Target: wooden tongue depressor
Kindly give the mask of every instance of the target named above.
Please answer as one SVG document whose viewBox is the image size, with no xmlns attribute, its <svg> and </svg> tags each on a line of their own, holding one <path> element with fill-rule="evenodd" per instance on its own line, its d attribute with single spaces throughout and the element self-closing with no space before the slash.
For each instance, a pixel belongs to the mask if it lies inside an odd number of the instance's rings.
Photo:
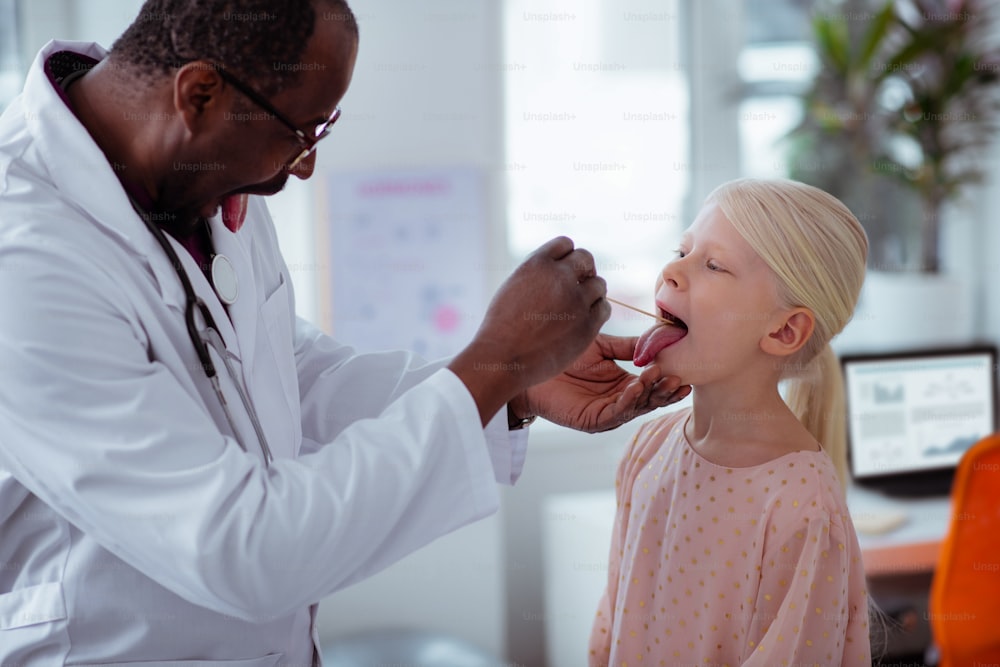
<svg viewBox="0 0 1000 667">
<path fill-rule="evenodd" d="M 648 316 L 653 318 L 663 323 L 671 324 L 671 322 L 660 316 L 646 311 L 609 297 L 604 297 L 610 302 Z"/>
</svg>

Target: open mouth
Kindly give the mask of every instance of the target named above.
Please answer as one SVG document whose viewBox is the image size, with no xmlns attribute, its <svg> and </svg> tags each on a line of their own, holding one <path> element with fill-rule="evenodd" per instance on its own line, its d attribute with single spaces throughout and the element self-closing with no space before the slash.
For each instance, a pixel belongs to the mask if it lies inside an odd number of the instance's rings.
<svg viewBox="0 0 1000 667">
<path fill-rule="evenodd" d="M 688 326 L 684 321 L 663 308 L 659 308 L 659 314 L 666 321 L 656 325 L 641 335 L 638 340 L 634 351 L 633 362 L 640 367 L 644 366 L 654 359 L 660 351 L 676 343 L 688 334 Z"/>
<path fill-rule="evenodd" d="M 677 327 L 687 330 L 687 325 L 679 318 L 664 309 L 660 308 L 659 311 L 660 316 L 664 319 L 670 324 Z"/>
</svg>

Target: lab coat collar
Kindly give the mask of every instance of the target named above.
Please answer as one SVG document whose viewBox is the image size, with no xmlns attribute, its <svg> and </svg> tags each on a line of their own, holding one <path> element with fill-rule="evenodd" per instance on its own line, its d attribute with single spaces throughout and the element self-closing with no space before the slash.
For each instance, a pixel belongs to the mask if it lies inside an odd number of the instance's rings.
<svg viewBox="0 0 1000 667">
<path fill-rule="evenodd" d="M 64 103 L 44 71 L 45 60 L 55 52 L 66 50 L 84 54 L 100 60 L 108 53 L 97 44 L 54 40 L 46 45 L 38 55 L 27 76 L 23 98 L 27 126 L 53 182 L 65 198 L 84 210 L 95 222 L 144 256 L 152 256 L 156 242 L 137 215 L 122 215 L 133 210 L 126 194 L 105 155 L 70 109 Z"/>
<path fill-rule="evenodd" d="M 23 95 L 27 126 L 55 185 L 66 199 L 75 203 L 95 223 L 146 260 L 155 277 L 164 302 L 183 312 L 186 302 L 183 287 L 171 263 L 132 206 L 127 194 L 102 151 L 53 87 L 44 70 L 44 63 L 51 54 L 66 50 L 87 55 L 100 61 L 107 56 L 107 51 L 95 43 L 52 40 L 40 51 L 28 74 Z M 253 276 L 247 248 L 243 247 L 240 237 L 249 237 L 248 233 L 237 235 L 226 229 L 218 215 L 210 222 L 216 251 L 228 255 L 236 267 L 242 297 L 231 308 L 236 326 L 245 338 L 255 336 L 253 305 Z M 234 326 L 199 267 L 187 251 L 168 234 L 196 292 L 208 305 L 228 350 L 239 360 L 240 354 Z M 253 340 L 245 340 L 246 349 L 252 349 Z"/>
</svg>

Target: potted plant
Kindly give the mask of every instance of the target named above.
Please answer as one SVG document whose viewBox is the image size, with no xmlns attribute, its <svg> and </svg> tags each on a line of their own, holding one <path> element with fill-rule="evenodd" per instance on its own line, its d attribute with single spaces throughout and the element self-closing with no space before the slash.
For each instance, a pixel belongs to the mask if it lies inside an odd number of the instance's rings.
<svg viewBox="0 0 1000 667">
<path fill-rule="evenodd" d="M 871 245 L 870 270 L 922 275 L 920 299 L 927 300 L 926 290 L 946 285 L 949 281 L 931 279 L 942 272 L 941 248 L 946 207 L 983 176 L 982 151 L 994 140 L 1000 121 L 1000 52 L 991 41 L 997 38 L 984 0 L 879 0 L 846 0 L 825 3 L 814 16 L 812 26 L 820 70 L 803 97 L 803 120 L 790 135 L 790 177 L 820 186 L 844 200 L 866 227 Z M 957 302 L 943 293 L 941 300 Z"/>
<path fill-rule="evenodd" d="M 877 15 L 870 14 L 868 0 L 823 3 L 812 20 L 814 46 L 820 65 L 819 70 L 803 97 L 803 119 L 788 137 L 788 165 L 791 178 L 816 185 L 842 199 L 866 227 L 871 245 L 870 262 L 872 266 L 903 268 L 907 249 L 899 240 L 910 236 L 910 229 L 903 228 L 914 216 L 890 216 L 891 211 L 907 210 L 912 214 L 916 209 L 916 200 L 892 174 L 892 168 L 879 160 L 890 121 L 889 115 L 879 99 L 879 92 L 889 72 L 880 64 L 894 10 L 891 2 L 884 4 Z"/>
<path fill-rule="evenodd" d="M 901 104 L 895 105 L 890 116 L 889 136 L 893 139 L 883 145 L 882 161 L 908 185 L 915 189 L 924 207 L 920 234 L 920 269 L 932 273 L 941 271 L 940 249 L 943 206 L 962 193 L 966 185 L 981 181 L 984 174 L 980 159 L 983 149 L 991 143 L 1000 128 L 1000 87 L 1000 52 L 991 44 L 997 37 L 982 0 L 911 0 L 910 11 L 898 10 L 895 22 L 898 46 L 887 66 L 897 71 L 892 82 L 899 88 Z"/>
</svg>

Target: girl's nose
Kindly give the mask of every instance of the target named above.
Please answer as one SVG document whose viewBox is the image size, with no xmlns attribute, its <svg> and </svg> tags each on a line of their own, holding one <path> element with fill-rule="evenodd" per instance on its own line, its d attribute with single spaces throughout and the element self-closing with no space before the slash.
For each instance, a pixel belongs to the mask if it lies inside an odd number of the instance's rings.
<svg viewBox="0 0 1000 667">
<path fill-rule="evenodd" d="M 662 270 L 657 282 L 657 288 L 663 283 L 674 289 L 682 289 L 686 283 L 682 266 L 682 258 L 671 260 Z"/>
</svg>

